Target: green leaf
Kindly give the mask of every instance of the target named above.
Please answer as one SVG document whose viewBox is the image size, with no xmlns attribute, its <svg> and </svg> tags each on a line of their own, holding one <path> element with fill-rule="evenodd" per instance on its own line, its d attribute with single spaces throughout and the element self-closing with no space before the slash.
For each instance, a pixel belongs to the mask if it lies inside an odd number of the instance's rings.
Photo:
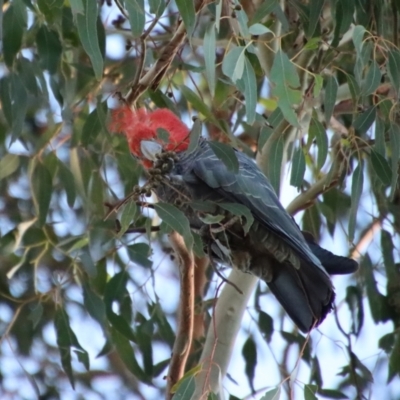
<svg viewBox="0 0 400 400">
<path fill-rule="evenodd" d="M 182 0 L 175 0 L 181 17 L 182 17 L 187 33 L 188 37 L 192 37 L 191 36 L 195 28 L 196 16 L 194 5 L 194 1 Z"/>
<path fill-rule="evenodd" d="M 86 369 L 89 370 L 89 357 L 87 352 L 82 348 L 77 339 L 75 334 L 71 329 L 68 315 L 64 309 L 60 307 L 58 307 L 55 314 L 54 321 L 57 339 L 57 343 L 60 353 L 62 366 L 69 379 L 72 386 L 74 389 L 74 380 L 71 363 L 71 350 L 73 347 L 78 356 L 78 360 L 83 363 Z"/>
<path fill-rule="evenodd" d="M 146 268 L 151 268 L 153 264 L 151 260 L 150 261 L 148 257 L 151 252 L 149 245 L 145 243 L 136 243 L 127 247 L 128 254 L 131 261 L 142 266 Z"/>
<path fill-rule="evenodd" d="M 393 49 L 388 52 L 388 59 L 387 70 L 389 78 L 392 84 L 393 89 L 397 91 L 397 95 L 399 98 L 400 90 L 400 51 L 397 49 Z"/>
<path fill-rule="evenodd" d="M 187 218 L 183 212 L 171 204 L 165 203 L 156 203 L 154 206 L 156 211 L 159 216 L 163 221 L 165 223 L 183 237 L 188 251 L 192 250 L 193 244 L 193 238 L 189 222 Z"/>
<path fill-rule="evenodd" d="M 261 333 L 264 339 L 269 343 L 270 343 L 274 329 L 273 318 L 268 314 L 260 310 L 259 313 L 258 325 Z"/>
<path fill-rule="evenodd" d="M 102 129 L 102 123 L 99 118 L 99 114 L 96 108 L 88 115 L 83 126 L 81 136 L 81 141 L 82 145 L 86 147 L 93 143 L 98 135 Z"/>
<path fill-rule="evenodd" d="M 211 23 L 206 30 L 204 36 L 204 59 L 205 63 L 206 71 L 207 82 L 210 90 L 211 95 L 213 98 L 215 93 L 216 77 L 216 68 L 215 64 L 216 56 L 216 40 L 215 23 Z"/>
<path fill-rule="evenodd" d="M 132 222 L 134 222 L 139 215 L 139 211 L 138 207 L 134 201 L 128 201 L 124 206 L 121 215 L 120 224 L 121 222 L 121 227 L 119 232 L 119 236 L 122 236 L 126 231 L 129 227 Z"/>
<path fill-rule="evenodd" d="M 363 257 L 362 264 L 362 269 L 365 280 L 365 285 L 372 318 L 374 320 L 375 324 L 386 321 L 388 318 L 386 306 L 385 304 L 386 302 L 385 296 L 380 293 L 374 274 L 374 270 L 373 265 L 369 256 L 368 253 Z"/>
<path fill-rule="evenodd" d="M 393 255 L 395 249 L 394 246 L 392 236 L 388 231 L 382 229 L 381 234 L 381 245 L 384 264 L 386 273 L 386 277 L 388 282 L 388 286 L 398 278 L 398 267 L 395 263 Z M 388 287 L 388 292 L 390 291 Z"/>
<path fill-rule="evenodd" d="M 369 68 L 361 89 L 361 95 L 366 96 L 374 93 L 379 86 L 380 84 L 382 75 L 378 65 L 375 60 L 372 60 L 371 64 Z"/>
<path fill-rule="evenodd" d="M 39 226 L 43 226 L 46 220 L 46 219 L 50 204 L 52 192 L 52 179 L 51 175 L 46 167 L 40 162 L 34 160 L 34 164 L 33 171 L 31 177 L 31 187 L 33 199 L 35 206 Z"/>
<path fill-rule="evenodd" d="M 254 14 L 250 23 L 250 25 L 256 24 L 257 23 L 262 20 L 274 10 L 274 8 L 278 6 L 279 2 L 278 0 L 269 0 L 271 1 L 260 2 L 258 3 L 258 7 Z"/>
<path fill-rule="evenodd" d="M 12 112 L 12 141 L 16 140 L 20 135 L 25 124 L 25 119 L 27 110 L 28 102 L 27 104 L 28 98 L 25 87 L 24 87 L 20 78 L 16 73 L 10 74 L 11 83 L 10 81 L 11 91 L 11 98 L 12 102 L 11 106 Z"/>
<path fill-rule="evenodd" d="M 322 11 L 325 0 L 311 0 L 309 8 L 310 10 L 309 22 L 307 32 L 307 37 L 312 38 L 316 29 L 319 24 L 320 19 L 322 16 Z"/>
<path fill-rule="evenodd" d="M 351 315 L 351 331 L 354 335 L 358 336 L 364 323 L 364 309 L 363 302 L 364 298 L 359 287 L 355 286 L 347 286 L 346 295 L 346 302 L 349 307 Z"/>
<path fill-rule="evenodd" d="M 144 7 L 144 0 L 125 0 L 125 5 L 128 12 L 131 29 L 132 34 L 134 38 L 139 38 L 144 30 L 146 19 Z"/>
<path fill-rule="evenodd" d="M 282 165 L 284 146 L 284 140 L 283 135 L 280 135 L 278 139 L 273 141 L 270 148 L 270 156 L 268 160 L 268 175 L 270 182 L 279 198 L 280 189 Z"/>
<path fill-rule="evenodd" d="M 317 396 L 315 395 L 319 386 L 311 384 L 307 384 L 305 385 L 304 386 L 304 400 L 318 400 Z"/>
<path fill-rule="evenodd" d="M 316 75 L 314 76 L 315 82 L 313 89 L 313 95 L 316 99 L 319 96 L 323 85 L 323 79 L 321 75 Z"/>
<path fill-rule="evenodd" d="M 59 160 L 58 167 L 58 172 L 60 181 L 64 188 L 66 193 L 68 206 L 71 208 L 73 208 L 75 202 L 76 196 L 76 189 L 74 177 L 72 173 L 68 167 L 63 164 L 61 160 Z"/>
<path fill-rule="evenodd" d="M 326 131 L 322 125 L 317 118 L 316 113 L 314 113 L 310 125 L 309 131 L 311 136 L 315 137 L 318 149 L 317 166 L 319 170 L 322 168 L 325 163 L 327 157 L 328 151 L 328 140 L 327 136 Z"/>
<path fill-rule="evenodd" d="M 136 337 L 127 319 L 123 316 L 115 313 L 112 308 L 115 301 L 117 301 L 120 305 L 120 312 L 122 313 L 121 307 L 127 297 L 130 300 L 129 294 L 126 288 L 128 276 L 127 271 L 121 271 L 113 276 L 107 283 L 104 292 L 104 301 L 107 319 L 115 329 L 127 339 L 136 342 Z"/>
<path fill-rule="evenodd" d="M 135 354 L 129 340 L 116 329 L 114 328 L 110 329 L 111 333 L 112 341 L 119 355 L 127 368 L 135 377 L 144 382 L 150 383 L 150 377 L 147 376 L 141 368 L 136 359 Z"/>
<path fill-rule="evenodd" d="M 281 389 L 280 386 L 275 388 L 274 388 L 265 393 L 265 395 L 259 400 L 279 400 L 280 398 Z"/>
<path fill-rule="evenodd" d="M 104 62 L 99 43 L 99 37 L 97 27 L 98 9 L 97 4 L 97 0 L 84 0 L 84 14 L 78 13 L 76 17 L 77 23 L 78 33 L 84 49 L 90 58 L 95 75 L 97 80 L 101 80 L 103 73 L 103 68 Z"/>
<path fill-rule="evenodd" d="M 40 58 L 40 62 L 43 68 L 49 71 L 50 74 L 54 74 L 57 72 L 62 52 L 62 46 L 57 32 L 50 30 L 43 24 L 39 29 L 37 33 L 36 38 L 38 54 Z"/>
<path fill-rule="evenodd" d="M 20 163 L 20 157 L 14 154 L 10 154 L 8 153 L 1 157 L 0 158 L 0 181 L 14 173 L 19 167 Z"/>
<path fill-rule="evenodd" d="M 256 35 L 256 36 L 268 33 L 272 33 L 272 31 L 264 25 L 259 23 L 255 23 L 249 27 L 249 33 L 252 35 Z"/>
<path fill-rule="evenodd" d="M 246 223 L 243 226 L 244 234 L 247 235 L 254 221 L 254 218 L 247 206 L 237 203 L 218 203 L 218 206 L 228 211 L 232 214 L 236 216 L 243 217 L 246 219 Z"/>
<path fill-rule="evenodd" d="M 388 162 L 383 156 L 372 149 L 371 148 L 370 154 L 370 158 L 374 171 L 375 171 L 378 178 L 382 183 L 385 187 L 386 186 L 390 185 L 392 178 L 392 171 L 390 167 Z"/>
<path fill-rule="evenodd" d="M 11 80 L 8 76 L 6 76 L 0 79 L 0 98 L 2 109 L 5 119 L 9 126 L 10 127 L 12 127 L 13 121 L 12 103 L 12 99 Z"/>
<path fill-rule="evenodd" d="M 356 119 L 353 123 L 354 128 L 360 136 L 364 135 L 372 125 L 375 120 L 376 116 L 376 106 L 372 106 L 369 108 L 364 112 L 358 115 Z"/>
<path fill-rule="evenodd" d="M 246 57 L 245 62 L 244 72 L 242 78 L 237 81 L 237 85 L 239 89 L 244 93 L 245 99 L 245 103 L 247 123 L 251 125 L 254 123 L 256 115 L 257 95 L 257 85 L 255 73 L 250 61 Z"/>
<path fill-rule="evenodd" d="M 335 77 L 331 76 L 330 76 L 326 79 L 325 94 L 324 104 L 325 112 L 325 120 L 327 124 L 329 124 L 331 116 L 332 116 L 337 96 L 338 84 Z"/>
<path fill-rule="evenodd" d="M 349 225 L 348 229 L 349 241 L 351 242 L 354 240 L 357 212 L 359 208 L 359 203 L 361 196 L 363 188 L 363 163 L 360 159 L 359 162 L 353 174 L 352 180 L 351 197 L 351 207 L 349 219 Z"/>
<path fill-rule="evenodd" d="M 244 71 L 245 63 L 245 47 L 239 46 L 231 49 L 228 54 L 224 58 L 222 64 L 222 72 L 228 77 L 232 80 L 232 82 L 236 84 L 237 80 L 241 79 Z"/>
<path fill-rule="evenodd" d="M 198 144 L 201 136 L 202 128 L 202 124 L 200 119 L 195 119 L 194 123 L 190 132 L 189 139 L 189 143 L 188 147 L 186 151 L 186 154 L 190 154 L 197 149 Z"/>
<path fill-rule="evenodd" d="M 26 28 L 27 17 L 26 6 L 22 2 L 22 0 L 18 0 L 11 3 L 5 12 L 2 19 L 3 23 L 2 31 L 3 39 L 2 41 L 3 47 L 4 60 L 8 68 L 12 68 L 13 63 L 16 56 L 21 48 L 23 35 Z"/>
<path fill-rule="evenodd" d="M 106 317 L 105 306 L 103 300 L 93 291 L 88 283 L 85 283 L 82 288 L 83 292 L 84 305 L 90 316 L 94 319 L 104 328 L 106 321 Z"/>
<path fill-rule="evenodd" d="M 249 382 L 249 385 L 254 393 L 254 389 L 253 382 L 255 374 L 255 369 L 257 362 L 257 348 L 255 343 L 252 337 L 249 337 L 246 341 L 242 349 L 242 354 L 245 361 L 245 372 Z"/>
<path fill-rule="evenodd" d="M 75 16 L 78 14 L 82 14 L 83 16 L 85 12 L 83 4 L 83 0 L 70 0 L 71 8 L 73 15 Z"/>
<path fill-rule="evenodd" d="M 306 168 L 305 158 L 303 149 L 300 147 L 296 149 L 295 149 L 292 160 L 291 172 L 290 185 L 299 188 L 302 186 L 305 172 Z"/>
<path fill-rule="evenodd" d="M 392 351 L 395 339 L 395 336 L 393 332 L 386 334 L 380 338 L 378 342 L 378 346 L 388 354 Z"/>
<path fill-rule="evenodd" d="M 352 39 L 358 56 L 360 56 L 363 46 L 363 41 L 364 35 L 366 31 L 365 27 L 360 25 L 358 25 L 354 27 Z"/>
<path fill-rule="evenodd" d="M 391 157 L 391 166 L 392 172 L 391 187 L 390 200 L 392 200 L 396 194 L 398 187 L 398 177 L 400 154 L 400 127 L 396 123 L 392 123 L 389 130 L 390 145 Z"/>
<path fill-rule="evenodd" d="M 272 94 L 278 98 L 278 105 L 287 121 L 292 125 L 298 127 L 299 125 L 296 114 L 293 109 L 294 106 L 300 103 L 302 96 L 301 91 L 297 89 L 300 87 L 300 80 L 296 69 L 293 63 L 289 59 L 287 55 L 280 50 L 279 49 L 275 56 L 271 70 L 270 79 L 273 85 Z"/>
<path fill-rule="evenodd" d="M 195 390 L 195 377 L 199 372 L 199 367 L 201 366 L 197 366 L 185 373 L 185 375 L 171 388 L 171 393 L 174 393 L 173 398 L 177 400 L 184 400 L 191 399 L 193 394 Z"/>
<path fill-rule="evenodd" d="M 208 119 L 212 122 L 219 126 L 218 122 L 215 117 L 207 106 L 201 98 L 194 92 L 186 86 L 182 84 L 179 88 L 181 92 L 188 102 L 191 103 L 194 108 L 202 114 Z"/>
<path fill-rule="evenodd" d="M 222 143 L 213 141 L 209 141 L 208 144 L 211 148 L 216 156 L 222 161 L 229 171 L 236 173 L 238 173 L 239 169 L 239 163 L 237 157 L 233 148 L 229 145 Z"/>
<path fill-rule="evenodd" d="M 347 74 L 346 73 L 346 78 L 354 105 L 357 105 L 359 98 L 361 95 L 361 91 L 357 82 L 353 75 Z"/>
<path fill-rule="evenodd" d="M 385 127 L 385 123 L 383 119 L 378 116 L 377 117 L 375 123 L 375 145 L 374 143 L 373 149 L 378 153 L 385 157 L 386 152 L 386 148 Z"/>
<path fill-rule="evenodd" d="M 332 389 L 319 389 L 318 392 L 321 396 L 333 399 L 348 399 L 348 396 L 346 395 L 342 392 L 338 390 Z"/>
<path fill-rule="evenodd" d="M 149 12 L 156 15 L 156 17 L 160 17 L 163 13 L 165 9 L 166 5 L 165 1 L 163 0 L 149 0 Z"/>
</svg>

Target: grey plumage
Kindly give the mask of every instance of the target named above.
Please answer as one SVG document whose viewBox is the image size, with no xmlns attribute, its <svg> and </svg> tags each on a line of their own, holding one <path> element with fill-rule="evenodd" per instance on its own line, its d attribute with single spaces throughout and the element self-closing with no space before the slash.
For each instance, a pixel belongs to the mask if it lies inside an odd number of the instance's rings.
<svg viewBox="0 0 400 400">
<path fill-rule="evenodd" d="M 206 232 L 208 228 L 201 219 L 199 211 L 191 205 L 193 201 L 229 202 L 242 204 L 248 208 L 254 217 L 254 223 L 246 236 L 241 223 L 237 221 L 223 231 L 210 234 L 212 257 L 227 264 L 233 264 L 242 271 L 254 274 L 266 282 L 271 290 L 298 327 L 305 332 L 321 322 L 332 308 L 335 295 L 333 286 L 328 273 L 351 273 L 357 269 L 357 262 L 344 257 L 339 257 L 319 247 L 308 234 L 303 234 L 291 216 L 284 210 L 268 180 L 251 159 L 241 152 L 236 152 L 240 170 L 236 174 L 228 170 L 224 163 L 217 158 L 207 141 L 201 140 L 196 150 L 190 154 L 179 153 L 173 168 L 162 184 L 157 189 L 157 195 L 161 200 L 169 202 L 178 202 L 187 215 L 192 227 Z M 213 213 L 222 213 L 221 209 L 214 205 Z M 228 215 L 224 221 L 233 217 Z"/>
</svg>

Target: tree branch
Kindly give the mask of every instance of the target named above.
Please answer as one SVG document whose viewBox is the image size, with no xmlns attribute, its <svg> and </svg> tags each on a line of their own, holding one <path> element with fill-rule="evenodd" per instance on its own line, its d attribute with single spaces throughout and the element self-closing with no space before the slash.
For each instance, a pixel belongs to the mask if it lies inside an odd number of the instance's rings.
<svg viewBox="0 0 400 400">
<path fill-rule="evenodd" d="M 180 289 L 180 305 L 177 332 L 169 368 L 166 399 L 171 399 L 173 395 L 171 392 L 172 387 L 183 377 L 185 370 L 186 363 L 191 347 L 193 333 L 194 319 L 194 260 L 193 253 L 187 250 L 182 236 L 175 232 L 170 235 L 171 243 L 179 259 L 180 275 L 181 288 Z"/>
<path fill-rule="evenodd" d="M 202 355 L 199 363 L 202 367 L 200 372 L 195 378 L 195 391 L 190 400 L 204 400 L 208 398 L 208 393 L 220 394 L 218 398 L 223 398 L 220 392 L 222 387 L 221 382 L 226 375 L 233 348 L 249 298 L 252 293 L 257 282 L 258 278 L 252 275 L 243 273 L 237 269 L 233 269 L 228 279 L 236 285 L 244 293 L 240 294 L 232 285 L 225 285 L 217 302 L 213 314 L 213 318 L 208 331 Z"/>
</svg>

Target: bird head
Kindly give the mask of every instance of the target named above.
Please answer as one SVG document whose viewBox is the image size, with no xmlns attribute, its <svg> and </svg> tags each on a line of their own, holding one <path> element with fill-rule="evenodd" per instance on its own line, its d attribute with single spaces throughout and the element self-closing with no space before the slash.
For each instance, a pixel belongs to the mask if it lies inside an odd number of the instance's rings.
<svg viewBox="0 0 400 400">
<path fill-rule="evenodd" d="M 189 128 L 173 113 L 167 109 L 158 109 L 153 111 L 149 111 L 143 108 L 137 110 L 133 110 L 128 106 L 123 106 L 113 111 L 109 128 L 113 132 L 119 132 L 126 135 L 131 153 L 139 159 L 145 167 L 150 168 L 154 159 L 154 155 L 162 151 L 172 151 L 179 152 L 187 149 L 189 142 Z"/>
</svg>

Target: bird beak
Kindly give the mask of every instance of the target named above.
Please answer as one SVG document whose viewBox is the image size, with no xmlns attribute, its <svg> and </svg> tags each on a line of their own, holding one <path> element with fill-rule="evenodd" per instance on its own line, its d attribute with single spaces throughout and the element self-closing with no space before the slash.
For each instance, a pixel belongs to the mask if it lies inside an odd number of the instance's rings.
<svg viewBox="0 0 400 400">
<path fill-rule="evenodd" d="M 144 157 L 149 160 L 152 161 L 156 161 L 157 157 L 155 156 L 162 153 L 162 147 L 159 143 L 152 141 L 148 141 L 145 140 L 141 141 L 141 151 Z"/>
</svg>

